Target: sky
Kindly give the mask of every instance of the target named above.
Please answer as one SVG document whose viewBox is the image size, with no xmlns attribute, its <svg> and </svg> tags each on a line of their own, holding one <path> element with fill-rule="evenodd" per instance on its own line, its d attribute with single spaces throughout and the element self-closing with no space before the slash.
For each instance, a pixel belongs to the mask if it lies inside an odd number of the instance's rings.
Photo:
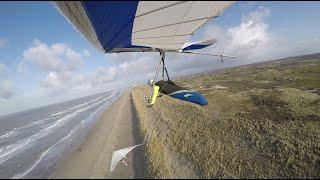
<svg viewBox="0 0 320 180">
<path fill-rule="evenodd" d="M 76 31 L 58 11 L 52 2 L 0 2 L 0 116 L 32 108 L 120 88 L 126 87 L 135 84 L 143 84 L 154 75 L 160 54 L 147 53 L 104 54 L 97 50 Z M 210 21 L 200 28 L 190 40 L 197 41 L 212 38 L 217 39 L 217 43 L 198 52 L 233 55 L 236 59 L 227 59 L 221 64 L 216 57 L 174 54 L 167 54 L 166 63 L 169 73 L 173 77 L 177 77 L 205 71 L 269 60 L 291 56 L 320 52 L 320 2 L 292 2 L 288 1 L 280 2 L 241 1 L 235 3 L 223 12 L 221 16 Z"/>
</svg>

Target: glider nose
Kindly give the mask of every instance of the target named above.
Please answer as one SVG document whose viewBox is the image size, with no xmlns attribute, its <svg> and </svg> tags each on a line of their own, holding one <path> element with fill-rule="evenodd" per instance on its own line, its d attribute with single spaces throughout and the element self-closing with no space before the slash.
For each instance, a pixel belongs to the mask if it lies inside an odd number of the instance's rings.
<svg viewBox="0 0 320 180">
<path fill-rule="evenodd" d="M 206 98 L 201 94 L 199 94 L 199 97 L 200 105 L 204 106 L 208 104 L 208 102 Z"/>
</svg>

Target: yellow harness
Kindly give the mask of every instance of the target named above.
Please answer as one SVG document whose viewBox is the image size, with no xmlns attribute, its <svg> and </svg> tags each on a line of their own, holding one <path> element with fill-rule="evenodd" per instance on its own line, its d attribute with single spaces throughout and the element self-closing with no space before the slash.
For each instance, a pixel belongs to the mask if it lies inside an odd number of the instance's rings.
<svg viewBox="0 0 320 180">
<path fill-rule="evenodd" d="M 151 101 L 150 105 L 151 104 L 152 106 L 155 102 L 158 96 L 160 87 L 156 85 L 154 85 L 153 89 L 153 93 Z"/>
</svg>

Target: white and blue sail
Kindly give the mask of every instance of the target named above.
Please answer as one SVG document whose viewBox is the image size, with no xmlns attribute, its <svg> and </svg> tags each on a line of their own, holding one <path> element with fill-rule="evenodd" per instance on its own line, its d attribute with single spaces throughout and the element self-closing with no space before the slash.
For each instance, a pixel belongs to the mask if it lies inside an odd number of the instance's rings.
<svg viewBox="0 0 320 180">
<path fill-rule="evenodd" d="M 188 43 L 189 38 L 193 35 L 195 31 L 209 20 L 218 17 L 228 7 L 234 2 L 230 1 L 139 1 L 56 1 L 55 3 L 60 11 L 79 32 L 98 49 L 106 53 L 131 52 L 146 52 L 162 50 L 167 51 L 178 52 L 203 48 L 213 44 L 216 40 L 210 40 L 194 43 Z"/>
</svg>

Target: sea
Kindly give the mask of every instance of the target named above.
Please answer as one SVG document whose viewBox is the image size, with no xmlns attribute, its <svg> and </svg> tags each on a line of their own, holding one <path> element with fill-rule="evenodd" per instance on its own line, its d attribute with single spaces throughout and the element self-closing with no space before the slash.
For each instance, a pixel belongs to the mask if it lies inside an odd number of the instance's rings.
<svg viewBox="0 0 320 180">
<path fill-rule="evenodd" d="M 101 116 L 104 111 L 116 100 L 122 95 L 125 89 L 119 89 L 80 98 L 68 101 L 45 106 L 8 115 L 0 116 L 0 178 L 49 178 L 58 162 L 72 152 L 76 151 L 84 141 L 90 130 Z"/>
</svg>

